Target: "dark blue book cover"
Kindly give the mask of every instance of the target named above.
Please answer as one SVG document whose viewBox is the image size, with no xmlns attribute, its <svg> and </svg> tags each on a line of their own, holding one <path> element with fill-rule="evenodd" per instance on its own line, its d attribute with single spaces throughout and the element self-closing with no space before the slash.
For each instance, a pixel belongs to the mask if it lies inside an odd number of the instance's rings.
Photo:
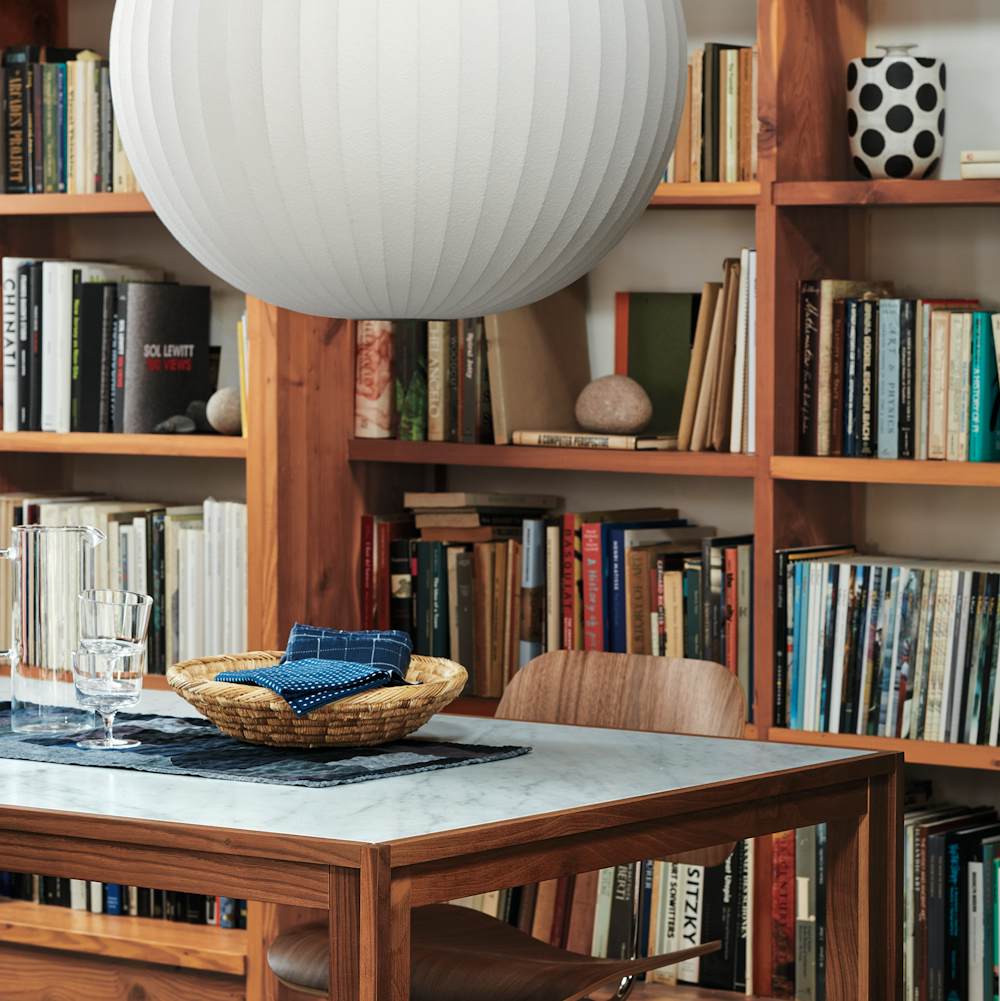
<svg viewBox="0 0 1000 1001">
<path fill-rule="evenodd" d="M 123 914 L 123 888 L 121 884 L 105 883 L 104 888 L 105 892 L 104 907 L 104 914 L 119 916 Z"/>
</svg>

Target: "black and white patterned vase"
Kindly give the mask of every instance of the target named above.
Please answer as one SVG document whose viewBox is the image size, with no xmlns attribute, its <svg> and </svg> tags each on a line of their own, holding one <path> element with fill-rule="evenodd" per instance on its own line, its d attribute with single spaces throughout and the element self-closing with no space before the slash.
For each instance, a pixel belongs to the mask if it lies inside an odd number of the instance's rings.
<svg viewBox="0 0 1000 1001">
<path fill-rule="evenodd" d="M 942 60 L 910 55 L 913 45 L 900 46 L 878 46 L 885 51 L 882 56 L 853 59 L 848 66 L 848 131 L 853 162 L 858 172 L 866 178 L 927 178 L 937 168 L 942 154 L 945 120 L 946 67 Z"/>
</svg>

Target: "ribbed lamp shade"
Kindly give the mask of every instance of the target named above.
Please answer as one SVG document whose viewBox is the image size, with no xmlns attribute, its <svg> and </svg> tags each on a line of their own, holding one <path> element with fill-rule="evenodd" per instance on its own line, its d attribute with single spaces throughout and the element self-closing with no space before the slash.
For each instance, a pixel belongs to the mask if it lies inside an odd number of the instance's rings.
<svg viewBox="0 0 1000 1001">
<path fill-rule="evenodd" d="M 678 0 L 117 0 L 111 41 L 112 95 L 125 149 L 154 209 L 181 244 L 213 272 L 239 289 L 280 306 L 311 314 L 352 318 L 459 318 L 509 309 L 542 298 L 585 274 L 618 242 L 647 204 L 670 154 L 680 115 L 686 66 L 686 33 Z"/>
</svg>

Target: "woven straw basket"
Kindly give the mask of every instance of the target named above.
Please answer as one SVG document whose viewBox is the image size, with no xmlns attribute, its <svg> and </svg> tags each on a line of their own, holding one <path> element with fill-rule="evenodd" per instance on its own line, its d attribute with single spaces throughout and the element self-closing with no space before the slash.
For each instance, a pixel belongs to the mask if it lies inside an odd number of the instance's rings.
<svg viewBox="0 0 1000 1001">
<path fill-rule="evenodd" d="M 229 655 L 186 661 L 168 668 L 168 684 L 224 733 L 243 741 L 274 746 L 371 746 L 394 741 L 416 730 L 460 695 L 467 681 L 466 669 L 446 659 L 412 656 L 406 679 L 418 681 L 420 685 L 380 688 L 354 695 L 315 710 L 303 717 L 296 717 L 284 699 L 265 688 L 214 681 L 216 674 L 276 665 L 281 656 L 280 650 Z"/>
</svg>

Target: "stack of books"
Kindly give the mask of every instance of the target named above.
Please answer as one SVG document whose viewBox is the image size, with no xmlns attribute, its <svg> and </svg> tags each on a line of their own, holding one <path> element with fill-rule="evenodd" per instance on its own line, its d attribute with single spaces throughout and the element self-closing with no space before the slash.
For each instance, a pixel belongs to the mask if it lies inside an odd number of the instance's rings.
<svg viewBox="0 0 1000 1001">
<path fill-rule="evenodd" d="M 456 660 L 470 671 L 470 694 L 497 698 L 518 668 L 545 651 L 572 649 L 685 657 L 721 662 L 737 675 L 752 702 L 752 536 L 717 538 L 714 529 L 692 524 L 674 509 L 649 508 L 555 515 L 560 498 L 501 494 L 443 493 L 406 495 L 404 502 L 416 519 L 364 517 L 361 528 L 364 626 L 397 628 L 411 633 L 417 653 Z"/>
<path fill-rule="evenodd" d="M 1000 421 L 997 414 L 998 387 L 996 343 L 1000 332 L 1000 315 L 980 309 L 977 299 L 895 298 L 891 283 L 826 280 L 801 282 L 799 312 L 799 452 L 807 455 L 955 461 L 1000 461 Z"/>
<path fill-rule="evenodd" d="M 722 43 L 709 43 L 689 56 L 686 94 L 678 136 L 664 178 L 667 183 L 700 182 L 742 182 L 756 179 L 758 152 L 757 97 L 758 87 L 758 61 L 756 48 L 740 47 Z"/>
<path fill-rule="evenodd" d="M 0 871 L 0 897 L 114 916 L 146 917 L 193 924 L 212 925 L 227 929 L 246 928 L 247 901 L 240 899 L 144 888 L 112 883 Z"/>
<path fill-rule="evenodd" d="M 356 437 L 461 442 L 471 443 L 492 441 L 485 323 L 483 317 L 461 321 L 367 320 L 358 322 L 356 334 L 356 379 L 355 432 Z"/>
<path fill-rule="evenodd" d="M 1000 593 L 1000 565 L 962 563 L 857 555 L 846 548 L 826 554 L 812 550 L 785 550 L 778 553 L 775 723 L 797 729 L 996 746 L 1000 737 L 1000 690 L 996 684 L 1000 639 L 997 598 Z"/>
<path fill-rule="evenodd" d="M 169 665 L 185 660 L 246 649 L 247 617 L 246 504 L 209 499 L 198 505 L 177 506 L 89 497 L 39 496 L 20 493 L 0 495 L 0 538 L 9 539 L 11 528 L 20 525 L 71 526 L 86 525 L 103 531 L 107 540 L 95 552 L 95 586 L 121 588 L 151 595 L 153 602 L 147 647 L 146 668 L 149 673 L 164 674 Z M 6 573 L 0 579 L 0 647 L 10 649 L 11 581 Z M 43 643 L 47 624 L 41 620 L 27 632 Z"/>
<path fill-rule="evenodd" d="M 719 990 L 746 991 L 750 983 L 750 956 L 753 842 L 740 842 L 725 863 L 711 868 L 660 861 L 644 861 L 637 876 L 636 865 L 624 865 L 462 899 L 454 902 L 502 919 L 543 941 L 572 952 L 599 957 L 628 958 L 634 954 L 634 914 L 639 913 L 638 950 L 640 956 L 656 955 L 719 939 L 723 947 L 715 953 L 646 974 L 645 979 L 651 983 L 692 985 Z"/>
<path fill-rule="evenodd" d="M 4 431 L 99 432 L 150 433 L 165 419 L 184 414 L 192 400 L 206 401 L 214 386 L 213 351 L 210 347 L 210 289 L 206 286 L 186 286 L 163 280 L 163 271 L 109 263 L 4 257 L 2 261 L 3 385 L 3 423 Z"/>
<path fill-rule="evenodd" d="M 907 1001 L 954 998 L 963 1001 L 988 1001 L 998 995 L 998 930 L 1000 926 L 1000 819 L 993 808 L 930 802 L 926 790 L 908 791 L 903 816 L 903 998 Z M 826 964 L 827 833 L 824 825 L 772 836 L 772 995 L 779 1000 L 814 1001 L 825 996 Z"/>
<path fill-rule="evenodd" d="M 139 187 L 123 147 L 113 111 L 108 61 L 95 51 L 23 44 L 5 49 L 0 64 L 0 92 L 3 108 L 0 148 L 4 150 L 1 190 L 9 194 L 44 193 L 88 194 L 106 192 L 137 192 Z"/>
<path fill-rule="evenodd" d="M 1000 150 L 982 150 L 978 151 L 962 151 L 960 161 L 960 175 L 962 179 L 995 179 L 1000 178 Z"/>
</svg>

